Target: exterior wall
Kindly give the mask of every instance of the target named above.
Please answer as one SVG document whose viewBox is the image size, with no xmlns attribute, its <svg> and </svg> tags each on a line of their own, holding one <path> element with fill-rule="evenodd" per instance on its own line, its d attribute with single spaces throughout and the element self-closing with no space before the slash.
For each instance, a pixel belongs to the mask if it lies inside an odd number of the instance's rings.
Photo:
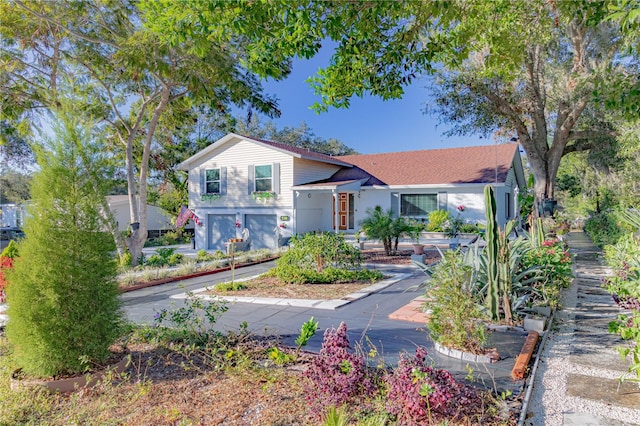
<svg viewBox="0 0 640 426">
<path fill-rule="evenodd" d="M 296 198 L 295 229 L 295 233 L 303 233 L 315 231 L 332 231 L 331 221 L 332 207 L 332 194 L 329 192 L 308 192 L 301 191 Z"/>
<path fill-rule="evenodd" d="M 156 206 L 148 205 L 147 208 L 147 228 L 149 231 L 162 230 L 168 230 L 173 227 L 170 215 L 162 209 Z M 120 202 L 116 203 L 110 203 L 110 208 L 118 224 L 118 231 L 126 231 L 130 223 L 129 206 L 129 202 Z M 187 226 L 187 228 L 191 228 L 192 226 Z"/>
<path fill-rule="evenodd" d="M 209 158 L 195 165 L 189 170 L 189 208 L 200 218 L 202 225 L 195 228 L 196 249 L 207 249 L 207 226 L 206 219 L 209 214 L 234 214 L 240 227 L 236 228 L 236 238 L 241 238 L 242 230 L 246 227 L 243 222 L 245 214 L 276 214 L 280 225 L 280 217 L 289 216 L 289 221 L 285 222 L 285 228 L 278 230 L 283 237 L 291 236 L 293 225 L 293 194 L 290 188 L 293 184 L 293 157 L 287 154 L 243 140 L 227 143 L 210 153 Z M 279 163 L 280 174 L 279 179 L 280 192 L 275 199 L 254 199 L 248 190 L 250 165 L 261 165 Z M 226 186 L 226 194 L 219 199 L 210 201 L 201 199 L 201 169 L 225 167 L 227 171 Z"/>
<path fill-rule="evenodd" d="M 214 208 L 261 208 L 268 206 L 275 208 L 292 207 L 292 193 L 290 189 L 293 184 L 293 158 L 287 154 L 243 140 L 228 142 L 212 152 L 209 158 L 193 166 L 189 171 L 189 203 L 191 209 Z M 265 165 L 275 163 L 280 163 L 280 192 L 275 199 L 261 200 L 254 200 L 248 189 L 249 176 L 248 171 L 250 165 Z M 226 185 L 226 195 L 217 200 L 205 201 L 201 199 L 201 170 L 222 167 L 226 167 L 227 172 Z"/>
<path fill-rule="evenodd" d="M 305 159 L 293 158 L 294 170 L 293 184 L 296 185 L 303 184 L 329 178 L 337 171 L 338 171 L 340 167 L 334 165 L 317 162 Z"/>
<path fill-rule="evenodd" d="M 391 193 L 396 191 L 399 195 L 406 194 L 431 194 L 446 193 L 446 208 L 453 216 L 458 214 L 457 207 L 461 205 L 465 205 L 465 210 L 460 215 L 465 221 L 473 223 L 485 223 L 484 198 L 483 191 L 484 185 L 475 185 L 470 187 L 405 188 L 399 189 L 395 188 L 367 189 L 360 191 L 360 198 L 356 197 L 356 224 L 367 216 L 366 210 L 379 205 L 385 210 L 391 209 Z"/>
<path fill-rule="evenodd" d="M 6 227 L 20 227 L 23 225 L 26 214 L 26 208 L 24 205 L 10 204 L 2 204 L 0 207 L 0 218 L 1 220 L 0 225 Z"/>
</svg>

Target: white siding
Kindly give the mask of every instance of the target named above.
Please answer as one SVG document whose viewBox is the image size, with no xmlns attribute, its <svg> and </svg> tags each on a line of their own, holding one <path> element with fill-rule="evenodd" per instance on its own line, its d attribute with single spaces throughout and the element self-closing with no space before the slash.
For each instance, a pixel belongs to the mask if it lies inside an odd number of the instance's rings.
<svg viewBox="0 0 640 426">
<path fill-rule="evenodd" d="M 294 185 L 298 185 L 329 178 L 331 176 L 340 168 L 336 165 L 326 164 L 304 159 L 294 158 L 294 174 L 293 181 Z"/>
<path fill-rule="evenodd" d="M 189 170 L 189 192 L 190 208 L 223 208 L 227 207 L 242 208 L 275 207 L 292 206 L 292 194 L 290 189 L 293 184 L 293 157 L 287 154 L 243 140 L 239 141 L 232 141 L 213 151 L 210 158 L 195 165 Z M 248 191 L 248 171 L 249 165 L 266 165 L 280 162 L 280 192 L 275 199 L 261 200 L 254 200 Z M 215 201 L 201 201 L 201 169 L 226 167 L 227 173 L 227 181 L 226 195 Z"/>
</svg>

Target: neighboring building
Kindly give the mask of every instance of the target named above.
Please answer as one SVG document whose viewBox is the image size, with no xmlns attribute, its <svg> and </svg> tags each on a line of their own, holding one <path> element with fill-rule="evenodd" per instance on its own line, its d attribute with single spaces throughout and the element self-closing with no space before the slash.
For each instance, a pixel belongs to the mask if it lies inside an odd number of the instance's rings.
<svg viewBox="0 0 640 426">
<path fill-rule="evenodd" d="M 151 205 L 147 205 L 147 228 L 150 237 L 154 237 L 173 229 L 172 219 L 171 215 L 161 208 Z M 130 223 L 130 207 L 128 195 L 113 195 L 107 197 L 107 202 L 118 224 L 118 231 L 126 231 Z M 193 224 L 188 224 L 185 228 L 193 228 Z"/>
<path fill-rule="evenodd" d="M 293 234 L 319 230 L 352 233 L 358 229 L 358 223 L 366 217 L 366 210 L 379 205 L 386 210 L 390 209 L 397 215 L 423 219 L 433 210 L 446 209 L 457 215 L 457 206 L 466 206 L 461 218 L 471 222 L 484 222 L 484 185 L 491 184 L 495 189 L 499 224 L 517 216 L 516 193 L 526 187 L 518 144 L 511 144 L 334 157 L 279 143 L 229 134 L 177 165 L 189 173 L 189 206 L 201 223 L 195 230 L 197 249 L 224 249 L 224 243 L 231 238 L 239 238 L 244 227 L 249 230 L 253 249 L 276 247 Z"/>
<path fill-rule="evenodd" d="M 0 204 L 0 226 L 5 227 L 20 227 L 23 225 L 26 214 L 26 206 L 23 204 Z"/>
</svg>

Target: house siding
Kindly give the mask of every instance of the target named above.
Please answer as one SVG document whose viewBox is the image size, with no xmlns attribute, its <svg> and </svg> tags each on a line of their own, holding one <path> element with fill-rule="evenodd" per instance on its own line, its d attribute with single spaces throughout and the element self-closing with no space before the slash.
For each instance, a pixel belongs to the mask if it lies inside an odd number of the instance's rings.
<svg viewBox="0 0 640 426">
<path fill-rule="evenodd" d="M 189 172 L 189 193 L 190 207 L 194 209 L 201 209 L 210 208 L 219 209 L 240 207 L 245 208 L 260 208 L 265 206 L 282 207 L 291 207 L 293 202 L 290 188 L 293 184 L 293 158 L 287 154 L 243 140 L 238 141 L 232 141 L 212 151 L 211 156 L 207 160 L 193 165 Z M 275 199 L 255 200 L 248 191 L 249 165 L 265 165 L 279 163 L 280 175 L 279 180 L 280 192 Z M 226 195 L 219 199 L 211 201 L 201 200 L 201 170 L 226 167 Z"/>
<path fill-rule="evenodd" d="M 293 165 L 294 169 L 293 184 L 296 185 L 303 184 L 329 178 L 337 171 L 341 168 L 340 167 L 333 165 L 321 163 L 305 159 L 293 158 Z"/>
</svg>

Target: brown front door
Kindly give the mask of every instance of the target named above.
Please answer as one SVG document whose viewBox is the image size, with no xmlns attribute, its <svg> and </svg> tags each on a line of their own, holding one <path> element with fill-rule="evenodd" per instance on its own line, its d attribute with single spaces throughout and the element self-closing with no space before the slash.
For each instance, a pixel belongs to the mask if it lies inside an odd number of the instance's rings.
<svg viewBox="0 0 640 426">
<path fill-rule="evenodd" d="M 348 193 L 339 193 L 339 201 L 338 205 L 339 209 L 338 213 L 339 225 L 339 230 L 347 230 L 348 219 L 349 203 Z"/>
</svg>

